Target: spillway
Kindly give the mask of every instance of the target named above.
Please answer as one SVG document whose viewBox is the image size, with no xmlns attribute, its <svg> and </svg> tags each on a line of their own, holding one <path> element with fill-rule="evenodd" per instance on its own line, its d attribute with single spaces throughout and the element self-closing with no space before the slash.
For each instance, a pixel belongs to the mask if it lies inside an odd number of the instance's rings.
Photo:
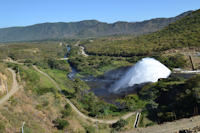
<svg viewBox="0 0 200 133">
<path fill-rule="evenodd" d="M 125 89 L 129 87 L 131 87 L 135 85 L 135 84 L 139 84 L 149 82 L 157 82 L 159 78 L 167 78 L 170 76 L 171 72 L 169 68 L 168 68 L 157 60 L 156 59 L 147 57 L 148 58 L 144 58 L 138 62 L 123 74 L 123 76 L 111 86 L 109 90 L 114 93 L 119 93 Z"/>
</svg>

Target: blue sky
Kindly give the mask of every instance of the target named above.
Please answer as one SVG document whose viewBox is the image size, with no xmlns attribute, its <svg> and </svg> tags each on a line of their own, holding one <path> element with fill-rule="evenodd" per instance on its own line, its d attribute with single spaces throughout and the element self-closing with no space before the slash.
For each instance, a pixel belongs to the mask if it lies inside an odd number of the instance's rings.
<svg viewBox="0 0 200 133">
<path fill-rule="evenodd" d="M 102 22 L 113 23 L 117 21 L 139 21 L 148 20 L 153 18 L 164 17 L 173 17 L 182 13 L 189 10 L 196 10 L 200 8 L 200 0 L 0 0 L 0 17 L 1 19 L 0 24 L 0 28 L 18 26 L 26 26 L 35 24 L 39 23 L 50 22 L 75 22 L 83 20 L 88 20 L 95 19 Z"/>
</svg>

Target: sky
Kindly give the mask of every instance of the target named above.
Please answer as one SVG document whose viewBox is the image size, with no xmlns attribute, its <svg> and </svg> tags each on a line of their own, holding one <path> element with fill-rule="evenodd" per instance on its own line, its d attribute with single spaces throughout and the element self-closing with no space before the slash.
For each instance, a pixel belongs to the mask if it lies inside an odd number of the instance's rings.
<svg viewBox="0 0 200 133">
<path fill-rule="evenodd" d="M 186 11 L 191 10 L 196 10 L 200 8 L 200 0 L 0 0 L 0 28 L 12 27 L 17 26 L 26 26 L 33 25 L 38 23 L 53 22 L 75 22 L 85 20 L 90 20 L 94 19 L 102 22 L 113 23 L 119 21 L 124 21 L 131 22 L 149 20 L 153 18 L 163 17 L 167 18 L 176 16 Z"/>
</svg>

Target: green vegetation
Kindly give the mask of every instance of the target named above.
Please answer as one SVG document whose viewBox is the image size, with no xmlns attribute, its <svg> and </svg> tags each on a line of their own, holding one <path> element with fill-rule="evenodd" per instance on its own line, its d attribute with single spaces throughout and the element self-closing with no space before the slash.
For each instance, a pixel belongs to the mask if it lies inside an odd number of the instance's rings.
<svg viewBox="0 0 200 133">
<path fill-rule="evenodd" d="M 157 123 L 162 123 L 166 121 L 174 121 L 172 120 L 180 119 L 186 117 L 191 117 L 191 116 L 199 114 L 198 108 L 199 104 L 199 87 L 200 75 L 196 75 L 187 80 L 178 77 L 173 79 L 169 79 L 161 80 L 159 82 L 152 84 L 146 85 L 139 93 L 141 99 L 146 100 L 150 103 L 147 104 L 153 108 L 157 108 L 157 110 L 151 110 L 143 112 L 141 116 L 140 126 L 146 126 L 151 125 Z M 149 121 L 145 122 L 143 122 L 147 120 Z"/>
<path fill-rule="evenodd" d="M 93 126 L 85 126 L 85 129 L 87 133 L 95 133 L 95 127 Z"/>
<path fill-rule="evenodd" d="M 79 47 L 73 45 L 78 40 L 74 39 L 62 39 L 63 42 L 61 47 L 60 41 L 44 41 L 24 43 L 10 43 L 5 45 L 1 45 L 0 50 L 0 59 L 6 59 L 8 57 L 23 64 L 4 63 L 16 71 L 19 66 L 20 71 L 21 81 L 23 88 L 19 90 L 20 92 L 10 98 L 10 102 L 6 102 L 3 108 L 0 109 L 0 131 L 5 131 L 7 132 L 14 131 L 16 127 L 21 127 L 22 121 L 27 121 L 24 129 L 28 132 L 90 132 L 97 132 L 92 122 L 83 119 L 76 115 L 67 102 L 68 97 L 76 107 L 82 112 L 89 116 L 96 117 L 104 119 L 122 115 L 130 111 L 134 111 L 143 108 L 152 108 L 149 110 L 143 111 L 140 118 L 139 126 L 143 127 L 174 120 L 199 114 L 198 108 L 200 103 L 200 76 L 197 75 L 187 80 L 179 77 L 166 79 L 161 79 L 156 83 L 148 84 L 140 90 L 133 94 L 125 95 L 117 101 L 124 105 L 124 109 L 119 109 L 114 105 L 101 100 L 90 91 L 88 85 L 79 78 L 71 80 L 66 77 L 70 71 L 70 67 L 69 63 L 74 66 L 79 72 L 76 77 L 88 76 L 89 75 L 98 76 L 117 68 L 132 65 L 142 58 L 148 56 L 153 57 L 161 62 L 170 68 L 179 67 L 183 67 L 187 65 L 186 58 L 181 54 L 172 54 L 164 55 L 160 52 L 175 48 L 178 49 L 188 47 L 196 49 L 200 45 L 198 40 L 200 15 L 200 9 L 187 16 L 173 23 L 167 20 L 170 25 L 159 31 L 147 35 L 135 37 L 127 36 L 106 37 L 93 39 L 93 41 L 83 40 L 80 44 L 86 48 L 86 52 L 92 55 L 85 57 L 78 55 Z M 99 132 L 116 132 L 130 129 L 130 125 L 135 121 L 128 119 L 128 121 L 122 119 L 111 125 L 102 124 L 98 123 Z M 79 22 L 82 26 L 101 25 L 99 29 L 100 35 L 109 30 L 111 25 L 99 23 L 98 21 L 85 21 Z M 49 80 L 49 78 L 33 69 L 32 65 L 36 65 L 41 70 L 46 73 L 56 81 L 64 94 L 60 94 L 57 90 L 55 85 Z M 96 34 L 95 27 L 92 29 L 79 29 L 79 31 L 72 33 L 82 36 Z M 159 26 L 151 28 L 145 32 L 159 30 L 161 25 L 158 24 L 166 22 L 166 19 L 155 19 L 150 22 Z M 69 62 L 60 60 L 68 51 L 66 45 L 70 46 L 71 50 L 68 54 Z M 134 23 L 130 24 L 125 22 L 117 22 L 116 25 L 127 26 L 134 25 Z M 137 26 L 149 26 L 143 23 L 136 23 Z M 4 68 L 0 68 L 3 74 L 7 74 Z M 57 23 L 61 26 L 66 25 L 63 23 Z M 73 27 L 77 30 L 75 22 Z M 16 128 L 18 133 L 21 128 Z M 58 127 L 53 129 L 52 125 Z M 142 30 L 139 34 L 144 34 Z M 130 117 L 134 119 L 135 115 Z M 55 24 L 47 24 L 50 26 Z M 116 33 L 121 35 L 121 32 Z M 44 24 L 34 26 L 41 26 Z M 40 120 L 42 124 L 38 123 Z M 36 37 L 35 39 L 41 39 Z"/>
<path fill-rule="evenodd" d="M 125 96 L 125 98 L 118 99 L 117 102 L 118 100 L 121 104 L 125 105 L 126 108 L 130 111 L 134 111 L 138 109 L 145 108 L 148 103 L 148 102 L 143 99 L 139 98 L 140 97 L 136 94 L 133 94 Z"/>
<path fill-rule="evenodd" d="M 26 122 L 24 126 L 24 131 L 29 132 L 64 132 L 68 131 L 73 132 L 85 132 L 90 130 L 90 128 L 85 128 L 85 124 L 89 126 L 89 127 L 93 126 L 93 123 L 87 121 L 79 117 L 81 116 L 76 115 L 69 105 L 66 102 L 66 97 L 58 93 L 56 88 L 54 84 L 52 84 L 49 78 L 45 79 L 47 77 L 34 70 L 31 66 L 29 67 L 25 65 L 19 65 L 23 89 L 20 89 L 14 96 L 10 98 L 10 102 L 6 102 L 4 106 L 0 109 L 0 131 L 5 132 L 12 131 L 16 131 L 20 132 L 22 123 L 25 121 Z M 19 66 L 18 65 L 11 63 L 6 64 L 14 69 Z M 77 79 L 78 81 L 77 87 L 81 85 L 82 88 L 85 84 L 81 81 Z M 62 71 L 55 69 L 46 69 L 47 71 L 50 70 L 50 72 L 57 71 Z M 80 93 L 75 94 L 71 92 L 73 95 L 73 97 L 79 97 Z M 52 125 L 53 124 L 58 128 L 53 128 Z M 75 90 L 72 85 L 71 90 Z M 103 127 L 100 131 L 105 130 Z M 63 80 L 67 79 L 65 74 L 65 78 Z M 39 124 L 38 121 L 42 121 Z M 77 92 L 79 92 L 77 88 Z"/>
<path fill-rule="evenodd" d="M 126 121 L 129 123 L 124 127 L 124 131 L 125 129 L 126 131 L 135 129 L 135 127 L 133 126 L 135 122 L 136 114 L 133 115 L 126 119 Z"/>
<path fill-rule="evenodd" d="M 101 75 L 108 71 L 124 66 L 129 66 L 133 64 L 133 63 L 128 62 L 125 58 L 118 58 L 106 56 L 95 56 L 91 55 L 86 58 L 82 56 L 74 56 L 69 58 L 69 63 L 75 67 L 79 72 L 80 74 L 85 75 L 91 75 L 96 76 Z M 70 50 L 69 54 L 71 52 Z"/>
<path fill-rule="evenodd" d="M 152 121 L 154 120 L 155 121 L 156 120 L 158 116 L 157 117 L 156 113 L 152 113 L 156 111 L 152 110 L 145 110 L 147 111 L 142 111 L 140 117 L 139 124 L 138 122 L 138 127 L 145 127 L 153 125 L 155 125 L 158 123 Z"/>
<path fill-rule="evenodd" d="M 200 17 L 199 18 L 200 10 L 198 10 L 193 12 L 189 15 L 173 23 L 159 31 L 146 35 L 140 36 L 133 38 L 129 38 L 125 40 L 114 40 L 111 38 L 94 39 L 93 42 L 83 42 L 82 45 L 84 45 L 86 49 L 86 53 L 96 55 L 100 55 L 121 56 L 125 57 L 140 56 L 148 56 L 156 54 L 158 54 L 163 51 L 174 48 L 192 47 L 196 46 L 200 46 L 200 42 L 198 39 L 199 32 L 200 26 L 199 27 Z"/>
<path fill-rule="evenodd" d="M 122 119 L 121 119 L 115 123 L 112 124 L 112 128 L 115 130 L 120 131 L 122 131 L 124 126 L 128 124 L 128 122 L 126 120 Z"/>
<path fill-rule="evenodd" d="M 59 118 L 55 120 L 55 124 L 57 124 L 58 129 L 61 130 L 67 126 L 69 125 L 68 121 L 64 120 L 66 119 L 61 119 Z"/>
</svg>

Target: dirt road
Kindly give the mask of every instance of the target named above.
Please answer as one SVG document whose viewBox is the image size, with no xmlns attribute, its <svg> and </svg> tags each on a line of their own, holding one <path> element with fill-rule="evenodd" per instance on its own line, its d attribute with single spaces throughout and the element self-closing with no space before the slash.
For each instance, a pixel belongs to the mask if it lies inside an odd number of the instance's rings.
<svg viewBox="0 0 200 133">
<path fill-rule="evenodd" d="M 83 46 L 80 46 L 81 54 L 86 57 L 89 55 L 85 53 L 84 48 Z"/>
<path fill-rule="evenodd" d="M 128 133 L 177 133 L 179 130 L 193 128 L 200 125 L 200 116 L 193 116 L 195 117 L 180 119 L 181 120 L 177 120 L 173 122 L 168 122 L 161 125 L 150 126 L 146 128 L 138 128 L 132 131 L 125 132 Z"/>
<path fill-rule="evenodd" d="M 11 90 L 10 89 L 9 93 L 10 98 L 13 94 L 17 92 L 19 87 L 18 87 L 16 78 L 16 74 L 15 71 L 10 68 L 8 68 L 9 72 L 10 70 L 13 76 L 13 84 Z M 8 100 L 8 96 L 6 95 L 1 99 L 0 100 L 0 105 L 4 103 L 4 102 Z"/>
<path fill-rule="evenodd" d="M 61 89 L 55 81 L 48 75 L 40 70 L 34 65 L 33 64 L 33 68 L 37 70 L 39 72 L 43 74 L 49 78 L 56 86 L 57 88 L 60 92 L 61 93 L 63 93 Z"/>
</svg>

